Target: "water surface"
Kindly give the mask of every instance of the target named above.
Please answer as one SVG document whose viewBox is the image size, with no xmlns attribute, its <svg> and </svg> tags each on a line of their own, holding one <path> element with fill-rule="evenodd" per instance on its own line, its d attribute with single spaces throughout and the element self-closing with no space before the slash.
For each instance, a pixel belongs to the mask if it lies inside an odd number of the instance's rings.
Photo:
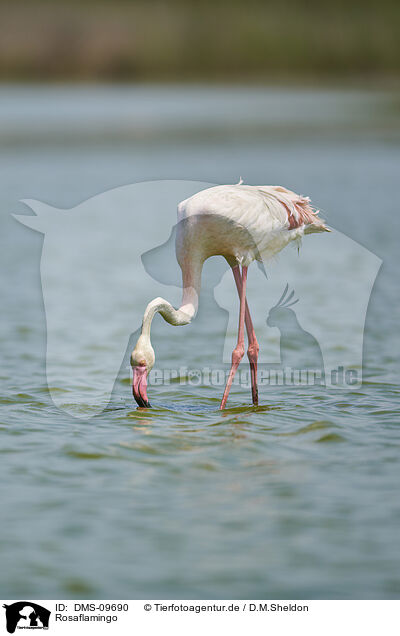
<svg viewBox="0 0 400 636">
<path fill-rule="evenodd" d="M 3 88 L 0 109 L 2 147 L 0 151 L 1 263 L 1 442 L 1 557 L 0 596 L 11 598 L 398 598 L 400 591 L 400 550 L 399 449 L 400 445 L 398 335 L 399 296 L 398 257 L 399 216 L 396 211 L 400 152 L 396 96 L 353 92 L 323 92 L 158 88 Z M 45 372 L 46 333 L 39 267 L 42 237 L 12 220 L 10 212 L 27 213 L 20 198 L 38 198 L 60 207 L 70 207 L 103 190 L 136 181 L 169 178 L 234 184 L 242 175 L 248 183 L 281 183 L 313 197 L 332 226 L 357 241 L 384 260 L 370 299 L 364 343 L 364 386 L 336 392 L 322 387 L 264 387 L 258 408 L 250 407 L 250 391 L 234 386 L 226 412 L 217 411 L 222 388 L 173 384 L 152 389 L 153 410 L 138 411 L 130 398 L 128 374 L 120 373 L 113 399 L 102 414 L 89 420 L 78 420 L 55 407 L 49 396 Z M 161 361 L 186 355 L 194 368 L 212 360 L 224 334 L 211 322 L 207 337 L 192 324 L 188 356 L 183 334 L 160 321 L 154 327 L 154 343 Z M 262 297 L 252 299 L 255 314 L 265 311 Z M 77 389 L 83 397 L 88 387 L 77 378 Z M 115 293 L 115 321 L 122 300 Z M 321 284 L 316 266 L 314 273 L 316 287 Z M 52 388 L 62 394 L 62 383 Z"/>
</svg>

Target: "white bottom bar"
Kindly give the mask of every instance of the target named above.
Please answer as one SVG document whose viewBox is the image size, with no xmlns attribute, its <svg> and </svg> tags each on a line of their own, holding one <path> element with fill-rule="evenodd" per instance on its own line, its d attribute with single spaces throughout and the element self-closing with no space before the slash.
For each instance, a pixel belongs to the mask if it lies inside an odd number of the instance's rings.
<svg viewBox="0 0 400 636">
<path fill-rule="evenodd" d="M 128 600 L 105 601 L 99 600 L 22 600 L 1 600 L 0 633 L 14 633 L 18 636 L 31 633 L 88 635 L 95 634 L 148 634 L 152 635 L 171 634 L 175 636 L 202 635 L 210 636 L 225 633 L 227 629 L 232 634 L 244 634 L 248 632 L 252 635 L 281 634 L 316 636 L 331 636 L 354 634 L 375 635 L 383 630 L 386 636 L 399 633 L 400 600 L 381 601 L 317 600 L 304 601 L 234 600 L 150 600 L 146 601 Z M 44 627 L 48 618 L 48 628 Z"/>
</svg>

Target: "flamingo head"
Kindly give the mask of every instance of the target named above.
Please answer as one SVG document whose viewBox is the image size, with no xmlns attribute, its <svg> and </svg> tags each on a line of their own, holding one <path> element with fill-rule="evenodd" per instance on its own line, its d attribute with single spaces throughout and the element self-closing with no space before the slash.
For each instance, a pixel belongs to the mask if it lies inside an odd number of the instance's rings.
<svg viewBox="0 0 400 636">
<path fill-rule="evenodd" d="M 132 390 L 133 395 L 139 407 L 149 408 L 151 406 L 148 400 L 147 393 L 147 377 L 153 366 L 155 359 L 155 355 L 149 339 L 142 335 L 141 335 L 131 355 L 131 359 L 130 361 L 133 373 Z"/>
</svg>

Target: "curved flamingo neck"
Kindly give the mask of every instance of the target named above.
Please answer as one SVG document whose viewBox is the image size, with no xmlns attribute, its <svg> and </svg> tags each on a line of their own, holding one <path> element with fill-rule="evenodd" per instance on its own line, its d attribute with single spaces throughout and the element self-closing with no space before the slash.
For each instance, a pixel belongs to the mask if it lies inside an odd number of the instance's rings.
<svg viewBox="0 0 400 636">
<path fill-rule="evenodd" d="M 141 334 L 149 339 L 152 321 L 156 313 L 160 313 L 166 322 L 175 326 L 182 326 L 190 323 L 196 314 L 198 309 L 201 277 L 202 262 L 195 265 L 191 262 L 189 267 L 182 266 L 182 278 L 183 282 L 182 299 L 180 307 L 176 309 L 166 300 L 160 297 L 153 299 L 147 306 L 143 318 Z"/>
</svg>

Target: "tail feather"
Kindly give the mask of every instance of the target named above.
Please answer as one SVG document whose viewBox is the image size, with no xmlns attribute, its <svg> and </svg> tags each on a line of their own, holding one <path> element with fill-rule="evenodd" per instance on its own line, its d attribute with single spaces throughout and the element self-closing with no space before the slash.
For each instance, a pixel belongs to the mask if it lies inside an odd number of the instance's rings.
<svg viewBox="0 0 400 636">
<path fill-rule="evenodd" d="M 324 220 L 319 217 L 319 211 L 312 206 L 310 198 L 299 195 L 281 186 L 273 186 L 277 197 L 285 208 L 287 213 L 289 225 L 289 229 L 293 229 L 302 225 L 306 225 L 304 232 L 305 234 L 318 232 L 331 231 L 326 226 Z"/>
</svg>

